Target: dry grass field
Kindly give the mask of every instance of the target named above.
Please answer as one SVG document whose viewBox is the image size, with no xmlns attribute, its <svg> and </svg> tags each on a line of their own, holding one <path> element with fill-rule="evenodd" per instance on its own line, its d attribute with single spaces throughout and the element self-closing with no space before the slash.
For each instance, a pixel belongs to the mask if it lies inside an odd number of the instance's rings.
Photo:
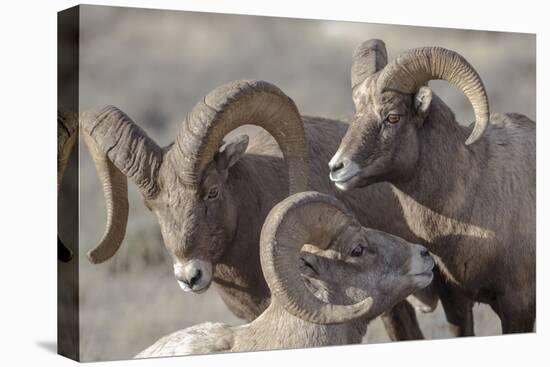
<svg viewBox="0 0 550 367">
<path fill-rule="evenodd" d="M 339 118 L 353 113 L 349 78 L 352 53 L 356 45 L 369 38 L 382 38 L 386 43 L 390 60 L 409 47 L 436 45 L 457 50 L 477 68 L 488 90 L 492 111 L 520 112 L 535 120 L 535 39 L 534 35 L 322 21 L 84 6 L 81 13 L 80 109 L 111 103 L 125 111 L 161 145 L 169 144 L 178 130 L 185 115 L 201 97 L 217 86 L 235 79 L 263 79 L 276 84 L 294 100 L 302 114 Z M 129 184 L 130 216 L 126 238 L 119 253 L 105 264 L 92 266 L 83 255 L 95 244 L 103 232 L 105 220 L 103 197 L 92 163 L 85 148 L 80 146 L 80 302 L 81 358 L 85 361 L 130 358 L 161 336 L 193 324 L 208 321 L 219 321 L 235 324 L 243 323 L 228 311 L 213 287 L 202 295 L 185 294 L 180 290 L 171 273 L 172 268 L 165 252 L 156 219 L 144 206 L 134 186 Z M 442 82 L 431 83 L 438 94 L 453 107 L 460 121 L 466 124 L 472 121 L 473 115 L 467 100 L 456 90 Z M 428 339 L 450 337 L 440 305 L 434 313 L 419 316 L 423 332 Z M 475 311 L 476 335 L 494 335 L 501 333 L 499 319 L 487 306 L 477 305 Z M 380 320 L 371 324 L 365 343 L 388 341 Z"/>
</svg>

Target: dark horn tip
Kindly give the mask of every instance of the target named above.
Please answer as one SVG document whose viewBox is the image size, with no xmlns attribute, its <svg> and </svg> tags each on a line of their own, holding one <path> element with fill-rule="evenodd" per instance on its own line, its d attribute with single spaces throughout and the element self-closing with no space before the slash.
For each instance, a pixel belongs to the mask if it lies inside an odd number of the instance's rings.
<svg viewBox="0 0 550 367">
<path fill-rule="evenodd" d="M 57 240 L 58 252 L 58 260 L 62 261 L 63 262 L 68 262 L 72 259 L 73 255 L 71 250 L 64 245 L 64 244 L 58 236 Z"/>
<path fill-rule="evenodd" d="M 98 256 L 94 250 L 90 250 L 87 254 L 87 257 L 89 261 L 93 264 L 100 264 L 108 260 L 108 258 L 104 258 L 104 256 L 99 255 Z"/>
<path fill-rule="evenodd" d="M 88 261 L 93 264 L 95 265 L 103 263 L 102 262 L 96 259 L 91 255 L 88 252 L 87 257 Z"/>
</svg>

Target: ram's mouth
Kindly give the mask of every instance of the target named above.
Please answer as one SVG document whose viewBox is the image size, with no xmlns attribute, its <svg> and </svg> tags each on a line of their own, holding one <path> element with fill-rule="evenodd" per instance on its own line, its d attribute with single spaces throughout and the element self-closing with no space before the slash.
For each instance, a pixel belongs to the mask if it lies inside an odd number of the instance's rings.
<svg viewBox="0 0 550 367">
<path fill-rule="evenodd" d="M 195 287 L 191 288 L 188 284 L 185 283 L 178 280 L 179 281 L 177 281 L 180 288 L 185 292 L 191 292 L 195 294 L 200 294 L 206 292 L 209 288 L 211 284 L 211 282 L 210 282 L 204 286 L 200 287 L 201 288 Z"/>
<path fill-rule="evenodd" d="M 429 285 L 432 281 L 434 276 L 433 273 L 434 264 L 433 259 L 427 266 L 424 271 L 414 274 L 413 275 L 414 280 L 415 278 L 415 283 L 419 288 L 423 288 Z"/>
<path fill-rule="evenodd" d="M 433 272 L 430 270 L 428 271 L 416 274 L 413 275 L 416 277 L 431 277 L 429 278 L 433 277 Z"/>
<path fill-rule="evenodd" d="M 336 184 L 341 183 L 345 183 L 349 181 L 355 177 L 361 172 L 357 170 L 356 171 L 346 174 L 342 177 L 340 177 L 340 175 L 332 173 L 332 171 L 329 175 L 330 179 Z"/>
<path fill-rule="evenodd" d="M 357 187 L 364 186 L 364 180 L 368 177 L 367 172 L 363 169 L 355 162 L 351 161 L 348 165 L 340 170 L 329 174 L 330 179 L 335 185 L 339 189 L 343 191 Z"/>
<path fill-rule="evenodd" d="M 335 179 L 331 173 L 330 178 L 331 180 L 339 190 L 346 190 L 354 186 L 354 185 L 357 181 L 359 179 L 360 171 L 358 171 L 353 174 L 347 175 L 342 178 L 337 178 Z"/>
<path fill-rule="evenodd" d="M 185 292 L 191 292 L 191 287 L 190 287 L 185 283 L 181 281 L 177 280 L 177 282 L 180 288 L 181 289 Z"/>
<path fill-rule="evenodd" d="M 433 276 L 433 272 L 432 272 L 435 265 L 435 263 L 431 257 L 430 257 L 425 269 L 421 272 L 415 275 L 420 276 Z"/>
</svg>

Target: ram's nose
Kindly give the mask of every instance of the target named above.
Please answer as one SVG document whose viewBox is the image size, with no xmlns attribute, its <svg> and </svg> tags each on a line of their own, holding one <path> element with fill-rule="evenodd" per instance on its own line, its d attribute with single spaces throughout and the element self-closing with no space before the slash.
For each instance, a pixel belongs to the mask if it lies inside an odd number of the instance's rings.
<svg viewBox="0 0 550 367">
<path fill-rule="evenodd" d="M 329 168 L 331 175 L 333 175 L 345 168 L 347 160 L 346 159 L 342 160 L 338 159 L 332 159 L 329 163 Z"/>
<path fill-rule="evenodd" d="M 420 250 L 420 255 L 425 258 L 427 258 L 431 256 L 429 251 L 426 247 L 422 246 L 420 246 L 419 252 Z"/>
<path fill-rule="evenodd" d="M 197 260 L 192 260 L 184 264 L 174 264 L 174 275 L 181 289 L 185 291 L 201 292 L 207 289 L 211 282 L 212 276 L 212 265 L 208 262 Z"/>
<path fill-rule="evenodd" d="M 189 276 L 186 274 L 177 274 L 175 275 L 177 280 L 185 285 L 191 289 L 197 284 L 198 284 L 202 276 L 202 271 L 199 269 L 195 269 L 194 273 L 193 273 Z"/>
<path fill-rule="evenodd" d="M 411 262 L 411 273 L 416 274 L 426 274 L 431 273 L 434 266 L 434 261 L 428 249 L 422 245 L 414 244 L 413 247 L 414 255 L 413 253 L 413 258 Z"/>
</svg>

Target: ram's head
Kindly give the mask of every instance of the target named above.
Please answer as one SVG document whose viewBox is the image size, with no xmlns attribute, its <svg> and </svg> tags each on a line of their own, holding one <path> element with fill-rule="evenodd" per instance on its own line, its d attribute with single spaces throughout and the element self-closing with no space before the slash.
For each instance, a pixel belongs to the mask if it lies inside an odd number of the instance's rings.
<svg viewBox="0 0 550 367">
<path fill-rule="evenodd" d="M 304 191 L 307 185 L 308 155 L 303 124 L 294 102 L 275 86 L 263 81 L 237 81 L 218 87 L 202 99 L 187 116 L 173 144 L 162 149 L 123 112 L 112 106 L 82 114 L 80 121 L 82 130 L 102 183 L 107 207 L 107 225 L 103 240 L 87 255 L 93 263 L 101 263 L 114 255 L 124 239 L 128 216 L 127 177 L 137 185 L 147 207 L 157 215 L 164 242 L 173 260 L 175 275 L 182 289 L 197 292 L 204 291 L 211 284 L 214 267 L 234 234 L 238 216 L 236 201 L 226 189 L 231 178 L 231 168 L 245 152 L 249 137 L 241 135 L 223 145 L 224 136 L 241 125 L 250 124 L 260 126 L 269 132 L 279 144 L 288 167 L 290 192 Z"/>
<path fill-rule="evenodd" d="M 419 141 L 428 129 L 448 129 L 443 123 L 455 124 L 454 117 L 449 113 L 445 122 L 429 120 L 432 98 L 437 98 L 426 84 L 429 80 L 440 79 L 445 80 L 462 90 L 474 108 L 476 122 L 472 132 L 466 140 L 467 145 L 472 144 L 480 138 L 488 125 L 489 117 L 488 99 L 481 79 L 472 66 L 458 53 L 439 47 L 428 47 L 413 49 L 405 52 L 388 65 L 385 44 L 379 40 L 369 40 L 358 47 L 353 55 L 352 78 L 353 98 L 356 110 L 353 120 L 336 153 L 329 163 L 331 180 L 342 190 L 363 186 L 382 181 L 392 181 L 401 179 L 414 171 L 419 155 Z"/>
<path fill-rule="evenodd" d="M 432 279 L 432 270 L 434 263 L 427 249 L 389 234 L 363 227 L 340 201 L 330 196 L 316 192 L 302 192 L 289 197 L 275 206 L 266 219 L 261 234 L 261 263 L 265 278 L 276 301 L 297 317 L 316 323 L 339 323 L 361 317 L 372 319 L 412 293 L 428 285 Z M 308 287 L 303 280 L 304 276 L 312 284 Z"/>
</svg>

